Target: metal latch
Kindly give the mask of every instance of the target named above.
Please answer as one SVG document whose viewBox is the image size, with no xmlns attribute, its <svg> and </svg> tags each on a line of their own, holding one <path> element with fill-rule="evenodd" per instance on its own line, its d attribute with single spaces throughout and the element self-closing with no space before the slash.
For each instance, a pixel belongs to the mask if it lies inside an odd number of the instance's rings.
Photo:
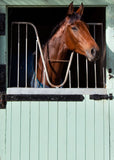
<svg viewBox="0 0 114 160">
<path fill-rule="evenodd" d="M 5 109 L 6 107 L 6 95 L 0 94 L 0 109 Z"/>
<path fill-rule="evenodd" d="M 114 99 L 113 93 L 112 95 L 111 93 L 108 95 L 109 94 L 101 95 L 98 94 L 90 95 L 90 99 L 93 100 L 109 100 L 107 99 L 112 100 Z"/>
<path fill-rule="evenodd" d="M 112 73 L 112 69 L 110 68 L 108 69 L 109 75 L 109 79 L 110 79 L 114 78 L 114 75 Z"/>
</svg>

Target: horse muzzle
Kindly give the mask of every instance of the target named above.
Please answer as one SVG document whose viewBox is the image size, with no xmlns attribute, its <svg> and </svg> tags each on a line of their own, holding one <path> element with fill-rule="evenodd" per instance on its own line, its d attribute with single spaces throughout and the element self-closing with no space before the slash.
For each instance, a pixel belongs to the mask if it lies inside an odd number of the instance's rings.
<svg viewBox="0 0 114 160">
<path fill-rule="evenodd" d="M 95 61 L 99 59 L 99 53 L 97 51 L 100 49 L 96 48 L 98 49 L 93 48 L 89 51 L 86 51 L 86 55 L 89 61 L 91 62 Z"/>
</svg>

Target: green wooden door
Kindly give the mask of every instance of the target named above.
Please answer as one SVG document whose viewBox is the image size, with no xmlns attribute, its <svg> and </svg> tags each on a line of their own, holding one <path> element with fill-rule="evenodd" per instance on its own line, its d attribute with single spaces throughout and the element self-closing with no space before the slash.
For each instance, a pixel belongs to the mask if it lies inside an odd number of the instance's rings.
<svg viewBox="0 0 114 160">
<path fill-rule="evenodd" d="M 7 108 L 6 121 L 6 159 L 13 160 L 17 159 L 18 160 L 32 159 L 37 160 L 87 160 L 105 160 L 103 159 L 109 160 L 111 148 L 110 143 L 110 129 L 114 121 L 114 119 L 112 119 L 113 101 L 101 100 L 103 101 L 97 101 L 89 100 L 89 96 L 85 96 L 85 100 L 82 102 L 8 102 Z"/>
</svg>

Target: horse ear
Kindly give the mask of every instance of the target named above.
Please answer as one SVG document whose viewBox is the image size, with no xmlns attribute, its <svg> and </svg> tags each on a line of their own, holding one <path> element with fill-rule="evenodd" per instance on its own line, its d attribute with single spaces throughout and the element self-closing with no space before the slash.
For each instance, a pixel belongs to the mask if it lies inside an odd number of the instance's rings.
<svg viewBox="0 0 114 160">
<path fill-rule="evenodd" d="M 77 11 L 76 10 L 76 15 L 77 13 L 80 17 L 80 19 L 83 14 L 84 8 L 83 3 L 81 3 L 81 4 Z"/>
<path fill-rule="evenodd" d="M 71 2 L 68 9 L 67 15 L 72 15 L 74 11 L 73 2 Z"/>
</svg>

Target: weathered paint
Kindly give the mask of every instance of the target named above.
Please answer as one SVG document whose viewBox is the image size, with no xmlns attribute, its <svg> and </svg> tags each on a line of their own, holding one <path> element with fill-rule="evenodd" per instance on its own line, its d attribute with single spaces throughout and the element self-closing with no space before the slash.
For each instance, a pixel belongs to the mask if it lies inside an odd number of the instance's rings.
<svg viewBox="0 0 114 160">
<path fill-rule="evenodd" d="M 97 102 L 90 100 L 87 94 L 83 102 L 8 102 L 6 110 L 0 110 L 0 160 L 10 160 L 17 159 L 15 160 L 33 159 L 44 160 L 49 159 L 58 160 L 62 159 L 75 160 L 73 159 L 82 160 L 113 160 L 114 158 L 114 101 L 105 100 Z M 114 21 L 114 0 L 82 0 L 83 4 L 89 6 L 106 6 L 106 43 L 107 65 L 107 70 L 111 67 L 114 75 Z M 5 0 L 0 2 L 0 12 L 7 14 L 7 6 L 13 5 L 30 6 L 30 5 L 37 6 L 66 6 L 72 1 L 66 0 L 61 1 L 55 0 L 51 1 L 51 0 L 46 1 L 44 0 L 39 1 L 33 0 L 32 1 L 26 0 L 22 1 L 22 0 L 13 1 L 15 0 Z M 8 56 L 7 47 L 7 16 L 6 19 L 6 36 L 0 36 L 0 64 L 7 64 L 7 54 Z M 109 76 L 107 71 L 107 87 L 108 93 L 114 93 L 114 79 L 109 80 Z M 79 5 L 81 1 L 74 1 L 74 5 Z"/>
<path fill-rule="evenodd" d="M 60 1 L 56 0 L 31 0 L 33 1 L 29 0 L 15 0 L 17 1 L 13 0 L 2 0 L 4 1 L 0 1 L 0 5 L 31 5 L 46 6 L 55 6 L 66 5 L 70 5 L 68 4 L 73 1 L 70 0 L 64 0 Z M 99 0 L 101 1 L 97 0 L 96 1 L 92 0 L 81 0 L 81 2 L 78 0 L 74 0 L 73 3 L 76 5 L 80 5 L 80 3 L 82 2 L 86 5 L 105 5 L 114 4 L 114 1 L 112 0 Z"/>
</svg>

